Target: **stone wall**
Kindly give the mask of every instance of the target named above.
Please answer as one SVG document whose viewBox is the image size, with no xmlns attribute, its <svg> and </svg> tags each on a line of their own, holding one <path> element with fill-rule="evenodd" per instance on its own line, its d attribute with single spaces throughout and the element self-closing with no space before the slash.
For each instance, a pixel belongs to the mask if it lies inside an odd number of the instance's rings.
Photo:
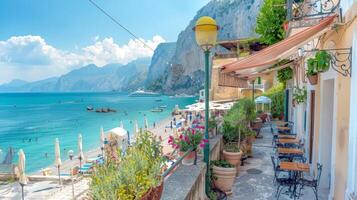
<svg viewBox="0 0 357 200">
<path fill-rule="evenodd" d="M 198 160 L 197 165 L 187 166 L 182 165 L 171 175 L 165 179 L 164 184 L 164 188 L 163 193 L 161 199 L 164 200 L 206 200 L 205 189 L 205 174 L 207 169 L 202 157 L 203 156 L 199 156 Z M 221 148 L 222 150 L 223 144 L 222 135 L 218 135 L 215 137 L 210 139 L 210 159 L 215 160 L 220 158 Z"/>
</svg>

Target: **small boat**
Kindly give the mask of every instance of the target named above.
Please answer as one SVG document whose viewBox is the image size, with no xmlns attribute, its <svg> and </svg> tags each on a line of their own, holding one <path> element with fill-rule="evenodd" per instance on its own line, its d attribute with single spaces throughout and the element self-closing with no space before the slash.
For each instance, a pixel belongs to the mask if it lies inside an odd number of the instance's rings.
<svg viewBox="0 0 357 200">
<path fill-rule="evenodd" d="M 150 111 L 153 112 L 163 112 L 163 109 L 161 108 L 154 108 Z"/>
<path fill-rule="evenodd" d="M 159 108 L 167 108 L 167 105 L 160 105 Z"/>
<path fill-rule="evenodd" d="M 161 100 L 163 99 L 157 99 L 154 101 L 159 102 L 163 101 Z"/>
<path fill-rule="evenodd" d="M 161 96 L 161 94 L 149 91 L 145 91 L 141 89 L 138 89 L 138 90 L 129 94 L 129 97 L 154 97 Z"/>
<path fill-rule="evenodd" d="M 87 108 L 87 111 L 93 111 L 95 109 L 91 106 L 87 106 L 86 110 Z"/>
</svg>

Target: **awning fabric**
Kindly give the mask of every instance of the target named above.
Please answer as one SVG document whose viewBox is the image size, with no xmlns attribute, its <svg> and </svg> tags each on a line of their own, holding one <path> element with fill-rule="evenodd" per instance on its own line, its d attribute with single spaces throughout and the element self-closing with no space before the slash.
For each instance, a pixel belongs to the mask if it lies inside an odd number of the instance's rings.
<svg viewBox="0 0 357 200">
<path fill-rule="evenodd" d="M 332 24 L 336 17 L 336 15 L 332 15 L 322 20 L 317 24 L 302 31 L 283 40 L 256 53 L 241 60 L 236 61 L 232 63 L 222 66 L 222 72 L 225 73 L 236 71 L 236 73 L 241 74 L 245 74 L 247 75 L 257 73 L 262 70 L 270 67 L 275 64 L 288 55 L 288 52 L 297 51 L 297 49 L 314 38 L 326 32 L 328 27 Z"/>
</svg>

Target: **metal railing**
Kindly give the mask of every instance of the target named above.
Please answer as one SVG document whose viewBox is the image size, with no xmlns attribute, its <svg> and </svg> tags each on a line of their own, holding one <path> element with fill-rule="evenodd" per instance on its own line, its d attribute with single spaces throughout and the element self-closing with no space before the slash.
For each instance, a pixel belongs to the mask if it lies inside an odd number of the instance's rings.
<svg viewBox="0 0 357 200">
<path fill-rule="evenodd" d="M 187 152 L 183 153 L 185 154 L 183 155 L 167 169 L 162 173 L 162 177 L 164 177 L 164 178 L 171 172 L 175 169 L 175 167 L 179 165 L 180 163 L 181 165 L 182 160 L 187 156 L 193 151 L 193 148 L 190 148 Z M 197 163 L 197 152 L 195 151 L 194 165 L 198 164 Z"/>
<path fill-rule="evenodd" d="M 312 18 L 325 17 L 337 12 L 338 12 L 339 4 L 340 4 L 340 0 L 287 0 L 287 20 L 290 21 L 300 20 L 308 18 Z"/>
</svg>

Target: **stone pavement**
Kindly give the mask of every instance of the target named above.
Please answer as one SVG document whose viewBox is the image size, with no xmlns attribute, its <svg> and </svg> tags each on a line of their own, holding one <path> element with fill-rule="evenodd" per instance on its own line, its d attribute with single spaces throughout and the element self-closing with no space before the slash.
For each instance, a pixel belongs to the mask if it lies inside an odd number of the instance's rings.
<svg viewBox="0 0 357 200">
<path fill-rule="evenodd" d="M 236 179 L 233 188 L 233 194 L 227 199 L 232 200 L 272 200 L 277 199 L 275 196 L 277 187 L 273 183 L 274 177 L 274 173 L 272 164 L 270 156 L 275 154 L 271 143 L 272 141 L 272 135 L 270 131 L 270 126 L 265 125 L 262 129 L 260 134 L 264 137 L 256 140 L 253 146 L 253 156 L 245 161 L 244 166 L 241 166 L 239 175 Z M 311 188 L 306 188 L 302 190 L 302 195 L 299 199 L 306 200 L 314 200 L 315 196 Z M 328 191 L 319 190 L 319 200 L 324 200 L 328 199 L 327 197 Z M 291 199 L 287 194 L 281 194 L 279 200 L 286 200 Z"/>
</svg>

